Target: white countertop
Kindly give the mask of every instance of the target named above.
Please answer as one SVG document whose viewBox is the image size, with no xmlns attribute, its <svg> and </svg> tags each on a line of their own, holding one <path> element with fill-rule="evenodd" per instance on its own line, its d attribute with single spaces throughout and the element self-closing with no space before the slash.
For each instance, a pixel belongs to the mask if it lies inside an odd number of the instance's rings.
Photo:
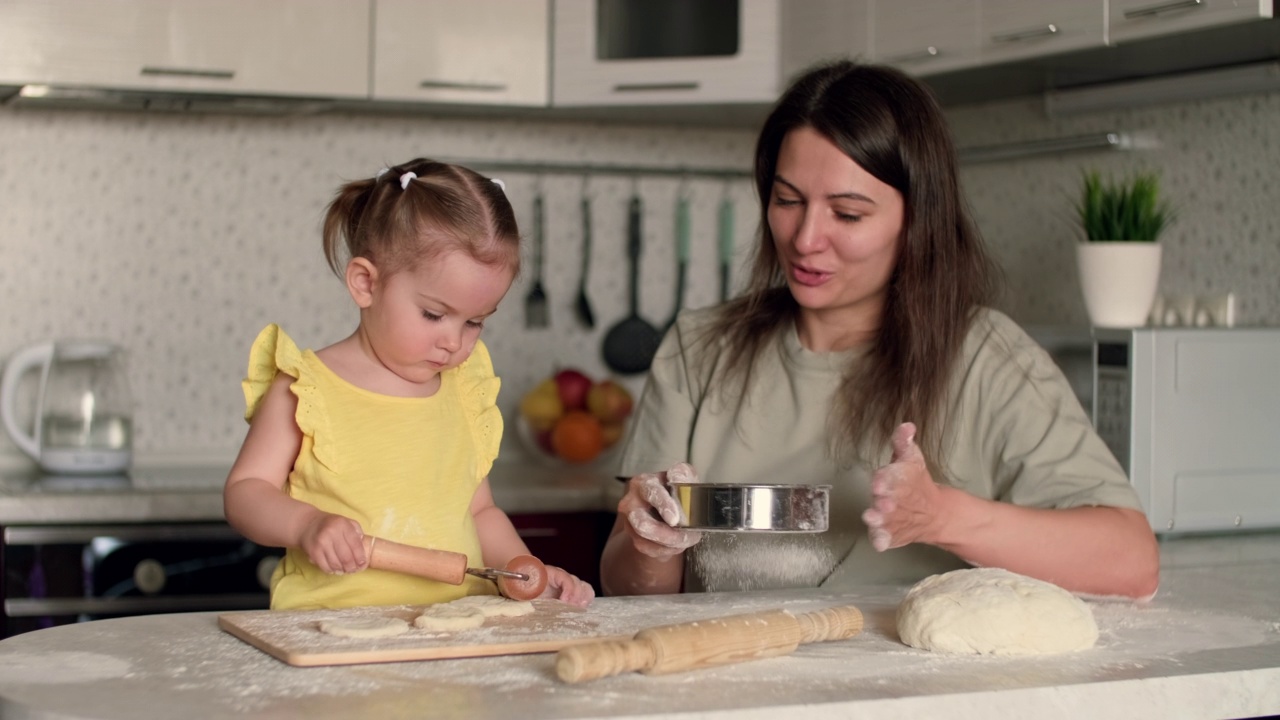
<svg viewBox="0 0 1280 720">
<path fill-rule="evenodd" d="M 223 520 L 222 490 L 229 466 L 174 466 L 141 468 L 120 476 L 46 476 L 33 471 L 0 474 L 0 525 L 172 522 L 217 522 Z M 614 510 L 623 485 L 595 466 L 554 465 L 536 460 L 498 461 L 489 476 L 496 503 L 509 513 L 539 513 Z"/>
<path fill-rule="evenodd" d="M 726 614 L 819 601 L 858 604 L 868 621 L 865 631 L 851 640 L 807 645 L 788 656 L 665 676 L 631 674 L 573 686 L 555 679 L 551 654 L 310 668 L 291 667 L 218 630 L 212 613 L 136 617 L 57 627 L 0 640 L 0 716 L 36 718 L 277 718 L 290 717 L 585 718 L 651 717 L 687 720 L 719 718 L 903 718 L 1082 717 L 1130 720 L 1135 717 L 1221 718 L 1280 714 L 1280 535 L 1171 539 L 1162 545 L 1162 589 L 1152 603 L 1091 602 L 1102 633 L 1096 648 L 1066 655 L 1019 658 L 938 655 L 905 647 L 897 639 L 892 616 L 906 587 L 873 587 L 839 596 L 810 591 L 599 599 L 590 612 L 622 614 L 640 603 L 665 603 L 672 623 L 714 605 Z"/>
</svg>

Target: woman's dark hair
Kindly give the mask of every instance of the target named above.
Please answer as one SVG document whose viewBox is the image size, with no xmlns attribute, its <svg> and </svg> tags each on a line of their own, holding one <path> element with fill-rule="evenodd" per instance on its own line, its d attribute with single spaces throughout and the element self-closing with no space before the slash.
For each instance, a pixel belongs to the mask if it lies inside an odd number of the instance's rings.
<svg viewBox="0 0 1280 720">
<path fill-rule="evenodd" d="M 326 209 L 323 230 L 323 244 L 326 260 L 335 273 L 342 276 L 347 258 L 365 257 L 386 274 L 412 269 L 450 250 L 461 250 L 481 263 L 508 266 L 517 274 L 519 267 L 519 233 L 514 213 L 502 187 L 490 179 L 461 166 L 420 158 L 382 170 L 377 176 L 344 184 Z"/>
<path fill-rule="evenodd" d="M 881 325 L 866 354 L 852 363 L 833 404 L 831 424 L 833 451 L 855 453 L 862 441 L 882 448 L 898 424 L 913 420 L 921 447 L 931 462 L 940 460 L 940 431 L 949 379 L 977 307 L 993 302 L 1000 276 L 969 217 L 959 185 L 956 154 L 944 116 L 931 93 L 917 81 L 892 68 L 841 61 L 813 67 L 794 80 L 767 117 L 757 141 L 754 176 L 761 207 L 761 232 L 744 293 L 722 307 L 705 339 L 726 344 L 729 372 L 747 385 L 754 365 L 772 337 L 794 319 L 799 308 L 787 287 L 767 219 L 780 149 L 787 134 L 808 127 L 832 142 L 863 169 L 900 193 L 904 200 L 904 216 L 896 263 L 889 280 Z"/>
</svg>

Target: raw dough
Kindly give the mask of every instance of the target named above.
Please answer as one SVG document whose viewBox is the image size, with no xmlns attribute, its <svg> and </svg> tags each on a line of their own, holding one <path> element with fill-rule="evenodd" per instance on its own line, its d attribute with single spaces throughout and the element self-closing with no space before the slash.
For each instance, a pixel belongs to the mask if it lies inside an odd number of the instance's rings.
<svg viewBox="0 0 1280 720">
<path fill-rule="evenodd" d="M 396 636 L 408 631 L 410 625 L 404 620 L 399 618 L 380 617 L 334 619 L 321 621 L 318 626 L 321 631 L 332 635 L 351 638 L 379 638 Z"/>
<path fill-rule="evenodd" d="M 1090 648 L 1097 642 L 1098 630 L 1090 608 L 1082 601 L 1056 585 L 996 568 L 957 570 L 925 578 L 910 589 L 897 612 L 897 624 L 900 637 L 907 645 L 936 652 L 1010 655 L 1059 653 Z"/>
<path fill-rule="evenodd" d="M 516 601 L 493 595 L 479 595 L 460 598 L 450 602 L 430 606 L 418 617 L 414 619 L 414 625 L 421 629 L 440 631 L 470 629 L 480 627 L 488 617 L 526 615 L 535 611 L 532 603 L 527 601 Z"/>
</svg>

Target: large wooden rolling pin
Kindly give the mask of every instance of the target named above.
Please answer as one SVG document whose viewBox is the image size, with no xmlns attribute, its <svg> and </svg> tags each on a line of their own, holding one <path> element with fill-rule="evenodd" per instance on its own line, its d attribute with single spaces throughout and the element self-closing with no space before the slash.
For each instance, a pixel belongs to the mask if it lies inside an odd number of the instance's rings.
<svg viewBox="0 0 1280 720">
<path fill-rule="evenodd" d="M 468 568 L 468 556 L 462 553 L 414 546 L 366 535 L 362 540 L 370 568 L 407 574 L 456 585 L 462 584 L 467 573 L 495 581 L 501 594 L 512 599 L 525 600 L 538 597 L 546 586 L 548 580 L 545 565 L 532 556 L 523 555 L 513 558 L 502 571 L 489 568 Z"/>
<path fill-rule="evenodd" d="M 616 640 L 572 646 L 559 650 L 556 661 L 556 673 L 562 681 L 573 683 L 634 671 L 650 674 L 664 674 L 789 654 L 805 643 L 844 639 L 854 636 L 863 629 L 863 616 L 855 606 L 839 606 L 794 615 L 782 610 L 763 611 L 651 628 L 640 631 L 630 640 Z"/>
</svg>

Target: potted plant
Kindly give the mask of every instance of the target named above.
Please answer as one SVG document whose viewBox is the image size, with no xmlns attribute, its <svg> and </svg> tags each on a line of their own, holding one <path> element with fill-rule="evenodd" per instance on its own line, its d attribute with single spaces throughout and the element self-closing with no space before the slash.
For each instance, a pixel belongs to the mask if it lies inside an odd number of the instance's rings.
<svg viewBox="0 0 1280 720">
<path fill-rule="evenodd" d="M 1156 172 L 1138 172 L 1124 179 L 1105 179 L 1095 170 L 1083 175 L 1080 199 L 1076 209 L 1086 239 L 1077 245 L 1077 259 L 1083 295 L 1091 323 L 1097 327 L 1135 327 L 1145 325 L 1156 295 L 1160 271 L 1161 249 L 1159 238 L 1172 219 L 1172 212 L 1161 197 L 1159 177 Z"/>
</svg>

